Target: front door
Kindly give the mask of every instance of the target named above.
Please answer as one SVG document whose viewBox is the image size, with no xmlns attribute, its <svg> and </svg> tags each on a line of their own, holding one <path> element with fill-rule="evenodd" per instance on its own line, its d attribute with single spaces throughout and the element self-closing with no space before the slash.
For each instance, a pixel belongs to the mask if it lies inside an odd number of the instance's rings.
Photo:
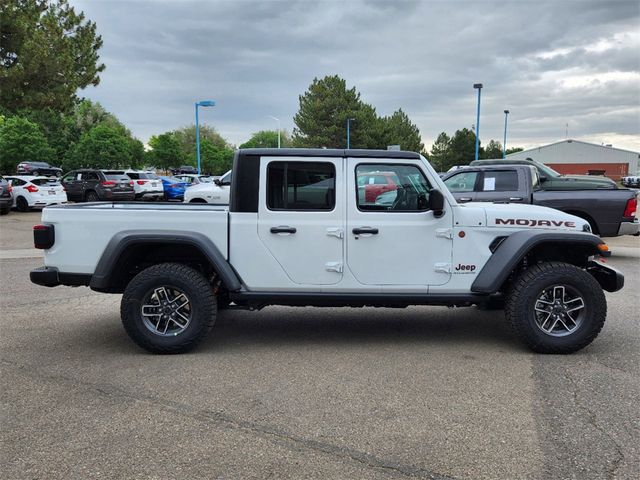
<svg viewBox="0 0 640 480">
<path fill-rule="evenodd" d="M 62 183 L 66 191 L 67 196 L 69 200 L 82 200 L 82 187 L 81 172 L 70 172 L 62 179 Z"/>
<path fill-rule="evenodd" d="M 342 178 L 343 158 L 318 157 L 290 158 L 284 157 L 263 157 L 260 166 L 260 196 L 267 201 L 259 201 L 258 224 L 258 235 L 261 241 L 277 261 L 292 282 L 302 285 L 332 285 L 341 281 L 343 274 L 343 247 L 344 191 Z"/>
<path fill-rule="evenodd" d="M 403 160 L 401 164 L 377 159 L 349 158 L 347 164 L 347 189 L 349 196 L 347 207 L 346 238 L 348 267 L 358 282 L 367 285 L 410 286 L 423 287 L 446 284 L 451 277 L 452 242 L 451 238 L 452 218 L 451 208 L 446 208 L 442 217 L 435 217 L 428 205 L 428 198 L 431 187 L 427 180 L 419 160 Z M 368 179 L 380 177 L 393 181 L 393 187 L 374 197 L 361 186 L 370 184 Z"/>
</svg>

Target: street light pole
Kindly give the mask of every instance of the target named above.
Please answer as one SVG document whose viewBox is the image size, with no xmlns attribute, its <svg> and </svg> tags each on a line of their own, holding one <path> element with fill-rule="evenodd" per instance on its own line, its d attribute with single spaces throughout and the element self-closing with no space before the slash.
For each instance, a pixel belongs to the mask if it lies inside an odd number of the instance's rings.
<svg viewBox="0 0 640 480">
<path fill-rule="evenodd" d="M 482 83 L 473 84 L 473 88 L 478 90 L 477 109 L 476 133 L 475 146 L 475 160 L 478 160 L 479 156 L 479 136 L 480 114 L 481 91 L 483 87 Z"/>
<path fill-rule="evenodd" d="M 278 147 L 276 148 L 280 149 L 281 147 L 281 131 L 280 120 L 277 118 L 273 116 L 269 116 L 269 117 L 277 122 L 278 130 Z"/>
<path fill-rule="evenodd" d="M 356 120 L 352 118 L 347 118 L 347 149 L 350 149 L 350 122 Z"/>
<path fill-rule="evenodd" d="M 504 110 L 505 117 L 504 126 L 504 132 L 503 151 L 503 159 L 506 158 L 506 149 L 507 129 L 507 125 L 509 110 Z"/>
<path fill-rule="evenodd" d="M 204 101 L 195 102 L 195 114 L 196 136 L 197 160 L 197 168 L 198 174 L 201 174 L 201 168 L 200 145 L 199 119 L 198 110 L 198 106 L 207 107 L 211 107 L 215 106 L 215 101 L 211 100 L 202 100 Z"/>
</svg>

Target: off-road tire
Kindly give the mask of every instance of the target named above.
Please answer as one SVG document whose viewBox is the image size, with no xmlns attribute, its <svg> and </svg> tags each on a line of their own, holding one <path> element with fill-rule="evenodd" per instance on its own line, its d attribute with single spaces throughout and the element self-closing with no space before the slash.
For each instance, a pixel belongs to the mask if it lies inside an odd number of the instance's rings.
<svg viewBox="0 0 640 480">
<path fill-rule="evenodd" d="M 28 202 L 24 197 L 20 196 L 16 198 L 16 209 L 21 212 L 27 212 L 30 210 Z"/>
<path fill-rule="evenodd" d="M 197 346 L 207 335 L 215 323 L 217 308 L 216 298 L 211 286 L 201 273 L 185 265 L 174 263 L 164 263 L 149 267 L 134 277 L 127 286 L 123 295 L 121 303 L 121 316 L 123 325 L 127 333 L 136 344 L 150 352 L 160 354 L 174 354 L 188 352 Z M 142 313 L 142 304 L 145 298 L 151 290 L 162 286 L 176 288 L 185 293 L 191 304 L 191 316 L 190 321 L 184 330 L 175 336 L 160 336 L 152 332 L 145 324 Z"/>
<path fill-rule="evenodd" d="M 96 192 L 92 191 L 88 191 L 85 196 L 85 200 L 88 202 L 95 202 L 99 201 L 99 198 Z"/>
<path fill-rule="evenodd" d="M 505 313 L 507 319 L 518 337 L 534 352 L 554 354 L 567 354 L 575 352 L 590 344 L 598 335 L 605 322 L 607 307 L 605 296 L 599 283 L 586 271 L 573 265 L 559 262 L 546 262 L 530 267 L 516 278 L 506 296 Z M 536 302 L 544 290 L 561 284 L 577 292 L 584 302 L 585 312 L 577 329 L 565 336 L 552 336 L 542 331 L 536 322 L 535 311 Z"/>
</svg>

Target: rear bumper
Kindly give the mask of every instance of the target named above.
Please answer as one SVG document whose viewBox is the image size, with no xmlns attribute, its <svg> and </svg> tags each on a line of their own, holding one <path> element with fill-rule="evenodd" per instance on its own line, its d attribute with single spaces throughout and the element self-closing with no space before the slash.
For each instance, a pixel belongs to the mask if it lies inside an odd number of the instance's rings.
<svg viewBox="0 0 640 480">
<path fill-rule="evenodd" d="M 113 201 L 126 201 L 135 200 L 136 195 L 134 191 L 128 192 L 115 192 L 105 192 L 104 195 L 105 199 Z"/>
<path fill-rule="evenodd" d="M 136 198 L 160 198 L 164 196 L 164 191 L 160 190 L 158 191 L 150 191 L 140 192 L 136 193 Z"/>
<path fill-rule="evenodd" d="M 618 235 L 640 235 L 640 223 L 637 218 L 633 220 L 635 221 L 629 222 L 623 222 L 621 223 L 618 231 Z"/>
<path fill-rule="evenodd" d="M 49 287 L 53 287 L 61 285 L 74 286 L 89 286 L 92 276 L 89 274 L 71 273 L 59 272 L 57 268 L 53 267 L 40 267 L 35 269 L 31 270 L 30 275 L 31 282 L 38 285 Z"/>
</svg>

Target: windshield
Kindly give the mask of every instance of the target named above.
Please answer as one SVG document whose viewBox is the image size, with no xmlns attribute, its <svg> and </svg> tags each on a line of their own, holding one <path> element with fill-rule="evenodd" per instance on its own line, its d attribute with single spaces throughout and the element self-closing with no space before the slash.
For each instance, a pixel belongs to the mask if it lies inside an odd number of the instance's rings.
<svg viewBox="0 0 640 480">
<path fill-rule="evenodd" d="M 49 186 L 56 186 L 60 185 L 59 181 L 55 179 L 40 178 L 36 178 L 29 181 L 32 183 L 38 186 L 48 185 Z"/>
<path fill-rule="evenodd" d="M 539 171 L 541 171 L 545 176 L 552 177 L 558 177 L 562 175 L 551 168 L 545 165 L 534 160 L 533 163 L 535 164 Z"/>
</svg>

